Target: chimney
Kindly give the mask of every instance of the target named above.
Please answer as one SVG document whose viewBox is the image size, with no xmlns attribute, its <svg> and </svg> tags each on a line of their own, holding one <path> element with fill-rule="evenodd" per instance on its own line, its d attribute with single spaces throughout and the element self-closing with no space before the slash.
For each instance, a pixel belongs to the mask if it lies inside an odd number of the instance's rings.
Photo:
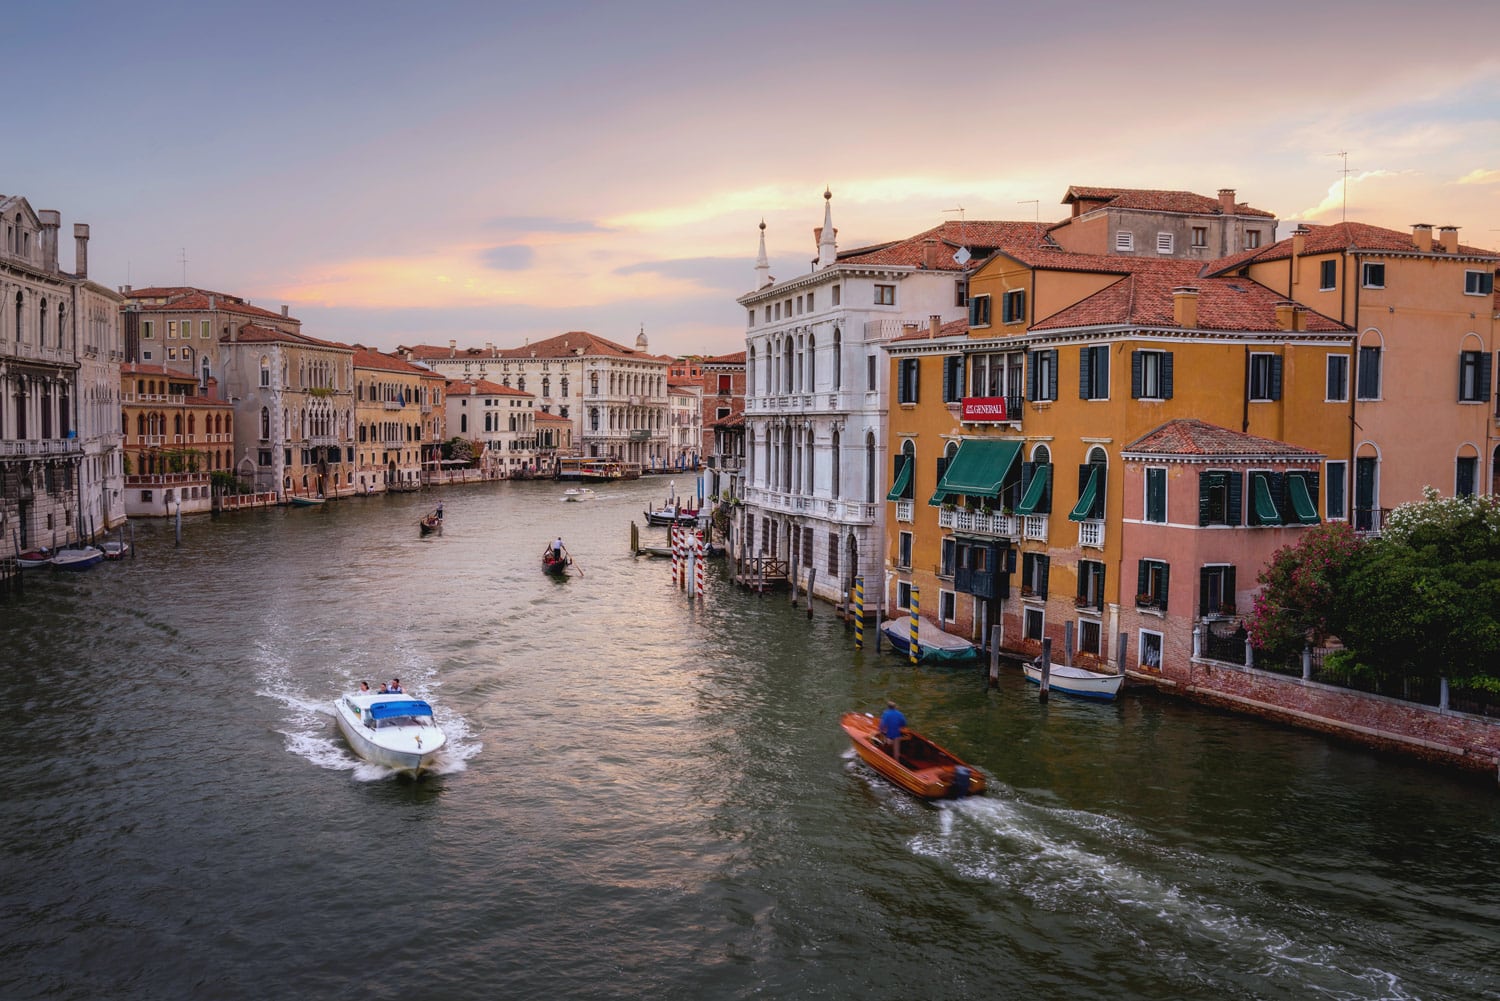
<svg viewBox="0 0 1500 1001">
<path fill-rule="evenodd" d="M 1198 302 L 1199 288 L 1190 286 L 1182 286 L 1173 289 L 1174 304 L 1174 317 L 1176 325 L 1185 329 L 1196 328 L 1198 320 Z"/>
<path fill-rule="evenodd" d="M 1457 226 L 1439 226 L 1440 241 L 1443 251 L 1449 254 L 1457 254 L 1459 250 Z"/>
<path fill-rule="evenodd" d="M 1235 199 L 1236 193 L 1235 189 L 1221 188 L 1218 192 L 1221 213 L 1225 215 L 1233 215 L 1236 211 L 1236 206 Z"/>
<path fill-rule="evenodd" d="M 1295 322 L 1294 312 L 1296 308 L 1296 304 L 1290 301 L 1280 301 L 1275 304 L 1275 321 L 1277 329 L 1283 331 L 1293 331 Z"/>
<path fill-rule="evenodd" d="M 86 278 L 88 270 L 87 247 L 90 231 L 89 224 L 74 223 L 75 247 L 75 275 L 80 278 Z"/>
<path fill-rule="evenodd" d="M 902 322 L 902 336 L 913 336 L 920 329 L 919 324 L 912 322 Z"/>
<path fill-rule="evenodd" d="M 456 340 L 451 338 L 449 343 L 450 351 L 450 357 L 454 357 L 456 354 Z"/>
<path fill-rule="evenodd" d="M 1413 224 L 1413 245 L 1418 251 L 1426 253 L 1432 251 L 1432 228 L 1430 224 L 1420 223 L 1422 224 Z"/>
<path fill-rule="evenodd" d="M 289 318 L 289 304 L 281 304 L 280 309 L 282 318 Z"/>
<path fill-rule="evenodd" d="M 1299 224 L 1292 232 L 1292 259 L 1291 280 L 1293 285 L 1300 284 L 1300 270 L 1298 262 L 1305 253 L 1306 236 L 1310 233 L 1308 227 Z"/>
<path fill-rule="evenodd" d="M 216 296 L 211 294 L 208 298 L 208 307 L 209 311 L 214 311 L 216 308 Z"/>
<path fill-rule="evenodd" d="M 1299 332 L 1307 331 L 1307 317 L 1308 309 L 1304 306 L 1299 304 L 1293 306 L 1292 317 L 1292 330 Z"/>
<path fill-rule="evenodd" d="M 923 241 L 922 252 L 922 268 L 928 270 L 933 270 L 937 268 L 938 252 L 938 241 L 934 238 L 929 238 Z"/>
<path fill-rule="evenodd" d="M 41 231 L 39 235 L 39 247 L 42 257 L 42 266 L 53 273 L 58 270 L 58 253 L 57 240 L 61 222 L 60 213 L 56 210 L 38 210 L 37 214 L 41 225 Z"/>
<path fill-rule="evenodd" d="M 127 284 L 120 286 L 119 290 L 122 295 L 129 296 L 132 292 L 132 285 Z"/>
<path fill-rule="evenodd" d="M 930 314 L 928 322 L 929 334 L 928 332 L 929 339 L 934 339 L 939 336 L 942 323 L 940 314 Z"/>
</svg>

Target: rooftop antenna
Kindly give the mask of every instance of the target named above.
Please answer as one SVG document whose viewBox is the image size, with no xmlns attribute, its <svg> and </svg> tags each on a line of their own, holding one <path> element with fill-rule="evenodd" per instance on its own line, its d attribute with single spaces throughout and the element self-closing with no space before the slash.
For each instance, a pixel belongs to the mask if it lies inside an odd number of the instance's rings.
<svg viewBox="0 0 1500 1001">
<path fill-rule="evenodd" d="M 959 214 L 960 228 L 960 241 L 961 245 L 958 251 L 953 255 L 953 259 L 962 267 L 973 257 L 966 246 L 966 230 L 963 205 L 960 205 L 953 209 L 943 210 L 944 214 L 955 213 Z"/>
<path fill-rule="evenodd" d="M 1031 199 L 1027 200 L 1019 200 L 1016 204 L 1032 204 L 1034 207 L 1034 220 L 1037 237 L 1040 238 L 1039 203 L 1039 199 Z"/>
<path fill-rule="evenodd" d="M 179 259 L 182 269 L 182 285 L 187 286 L 187 268 L 188 258 L 186 254 L 185 248 L 181 248 Z"/>
<path fill-rule="evenodd" d="M 1341 189 L 1342 200 L 1341 215 L 1341 222 L 1347 222 L 1347 203 L 1348 179 L 1352 169 L 1348 167 L 1348 151 L 1339 151 L 1325 155 L 1341 157 L 1343 161 Z"/>
</svg>

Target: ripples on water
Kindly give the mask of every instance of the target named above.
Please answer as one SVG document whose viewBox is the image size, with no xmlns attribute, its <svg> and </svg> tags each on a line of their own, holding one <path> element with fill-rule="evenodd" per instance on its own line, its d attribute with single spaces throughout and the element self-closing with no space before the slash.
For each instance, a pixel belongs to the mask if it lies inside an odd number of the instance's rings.
<svg viewBox="0 0 1500 1001">
<path fill-rule="evenodd" d="M 18 764 L 10 773 L 0 836 L 0 997 L 447 998 L 1049 997 L 1053 998 L 1500 998 L 1492 951 L 1500 932 L 1500 831 L 1493 787 L 1283 730 L 1135 696 L 1109 707 L 1054 698 L 1046 707 L 1015 673 L 990 693 L 972 671 L 912 670 L 891 654 L 857 653 L 826 605 L 806 611 L 737 591 L 712 572 L 708 602 L 692 604 L 667 584 L 667 563 L 625 556 L 628 523 L 663 487 L 648 480 L 603 491 L 589 504 L 560 504 L 557 484 L 502 484 L 447 492 L 445 536 L 420 540 L 414 522 L 433 497 L 396 497 L 188 522 L 181 550 L 165 524 L 140 525 L 141 559 L 79 575 L 47 575 L 1 606 Z M 916 724 L 990 773 L 990 796 L 924 805 L 884 782 L 852 754 L 837 722 L 842 710 L 875 706 L 895 696 Z M 354 758 L 334 726 L 330 703 L 341 691 L 394 676 L 433 705 L 451 742 L 439 773 L 414 784 Z M 560 530 L 583 572 L 561 582 L 539 574 L 540 550 Z"/>
</svg>

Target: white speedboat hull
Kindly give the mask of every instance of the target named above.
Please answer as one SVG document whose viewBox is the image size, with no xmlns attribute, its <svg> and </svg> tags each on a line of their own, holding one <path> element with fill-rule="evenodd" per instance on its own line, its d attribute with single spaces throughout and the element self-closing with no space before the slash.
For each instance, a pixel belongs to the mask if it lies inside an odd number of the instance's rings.
<svg viewBox="0 0 1500 1001">
<path fill-rule="evenodd" d="M 1104 700 L 1115 700 L 1123 682 L 1123 675 L 1100 673 L 1081 668 L 1053 663 L 1049 676 L 1049 689 L 1080 697 Z M 1024 674 L 1030 682 L 1041 684 L 1041 666 L 1031 662 L 1023 663 Z"/>
<path fill-rule="evenodd" d="M 446 744 L 446 737 L 436 724 L 426 703 L 403 694 L 391 695 L 347 695 L 334 702 L 336 721 L 351 749 L 362 758 L 391 769 L 416 775 L 431 769 L 440 752 Z M 375 719 L 371 716 L 399 705 L 420 706 L 424 711 L 421 715 L 396 717 L 392 719 Z"/>
<path fill-rule="evenodd" d="M 80 549 L 65 549 L 60 551 L 53 556 L 51 562 L 55 569 L 72 570 L 82 570 L 101 562 L 105 557 L 104 551 L 92 546 L 87 546 Z"/>
</svg>

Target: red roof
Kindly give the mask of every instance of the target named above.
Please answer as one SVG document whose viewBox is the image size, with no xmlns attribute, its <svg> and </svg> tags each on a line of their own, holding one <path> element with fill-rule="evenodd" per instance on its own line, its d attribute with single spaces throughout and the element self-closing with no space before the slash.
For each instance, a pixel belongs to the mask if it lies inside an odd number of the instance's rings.
<svg viewBox="0 0 1500 1001">
<path fill-rule="evenodd" d="M 703 358 L 701 362 L 703 366 L 715 365 L 728 366 L 738 365 L 743 366 L 746 362 L 747 352 L 742 350 L 734 353 L 711 357 Z"/>
<path fill-rule="evenodd" d="M 282 342 L 349 351 L 355 350 L 348 345 L 336 342 L 322 340 L 298 333 L 290 332 L 258 324 L 248 323 L 241 326 L 236 335 L 221 335 L 219 339 L 220 343 L 229 343 L 233 340 L 248 343 L 269 343 Z"/>
<path fill-rule="evenodd" d="M 966 317 L 942 323 L 938 332 L 938 337 L 961 336 L 967 333 L 969 326 Z M 891 342 L 926 340 L 931 338 L 930 326 L 926 324 L 918 324 L 916 328 L 891 338 Z"/>
<path fill-rule="evenodd" d="M 134 289 L 125 294 L 127 305 L 141 305 L 151 311 L 168 311 L 199 312 L 214 309 L 227 312 L 294 322 L 300 322 L 291 317 L 285 317 L 278 311 L 271 311 L 252 305 L 239 297 L 219 292 L 183 286 Z M 163 300 L 160 302 L 145 302 L 141 300 Z"/>
<path fill-rule="evenodd" d="M 1168 422 L 1123 447 L 1122 452 L 1128 455 L 1172 456 L 1275 457 L 1291 461 L 1317 462 L 1324 456 L 1320 453 L 1276 440 L 1231 430 L 1196 419 L 1179 419 Z"/>
<path fill-rule="evenodd" d="M 1329 225 L 1306 225 L 1303 254 L 1310 255 L 1356 251 L 1371 253 L 1387 252 L 1415 254 L 1424 252 L 1418 250 L 1412 233 L 1358 222 L 1343 222 Z M 1292 256 L 1295 237 L 1288 237 L 1266 247 L 1241 253 L 1210 264 L 1213 273 L 1218 274 L 1232 270 L 1252 261 L 1284 260 Z M 1500 252 L 1459 244 L 1458 253 L 1465 256 L 1490 257 L 1500 261 Z M 1431 254 L 1442 255 L 1449 253 L 1442 248 L 1439 238 L 1435 234 Z"/>
<path fill-rule="evenodd" d="M 354 353 L 353 364 L 356 369 L 371 369 L 395 372 L 400 374 L 429 376 L 433 374 L 430 370 L 414 365 L 399 357 L 354 344 L 353 349 Z"/>
<path fill-rule="evenodd" d="M 536 358 L 561 358 L 577 356 L 598 356 L 631 357 L 670 361 L 671 359 L 635 350 L 585 331 L 572 331 L 516 348 L 498 350 L 499 357 L 517 359 Z"/>
<path fill-rule="evenodd" d="M 468 395 L 482 395 L 508 396 L 532 398 L 535 394 L 521 390 L 480 379 L 472 380 L 450 380 L 446 384 L 446 390 L 449 397 Z"/>
<path fill-rule="evenodd" d="M 566 425 L 570 425 L 573 421 L 569 418 L 547 412 L 536 410 L 534 412 L 535 420 L 539 422 L 553 423 Z"/>
<path fill-rule="evenodd" d="M 971 269 L 973 261 L 961 266 L 952 258 L 959 248 L 967 248 L 972 258 L 981 259 L 997 249 L 1005 247 L 1033 247 L 1046 239 L 1045 227 L 1034 222 L 990 221 L 947 221 L 938 226 L 903 240 L 840 252 L 837 257 L 838 264 L 913 267 L 922 267 L 929 240 L 935 240 L 937 244 L 933 270 L 961 271 Z"/>
<path fill-rule="evenodd" d="M 1101 202 L 1112 208 L 1188 214 L 1223 214 L 1223 208 L 1219 198 L 1183 191 L 1077 186 L 1069 186 L 1061 204 L 1074 204 L 1082 202 Z M 1276 219 L 1273 213 L 1251 207 L 1244 203 L 1235 203 L 1235 214 Z"/>
</svg>

